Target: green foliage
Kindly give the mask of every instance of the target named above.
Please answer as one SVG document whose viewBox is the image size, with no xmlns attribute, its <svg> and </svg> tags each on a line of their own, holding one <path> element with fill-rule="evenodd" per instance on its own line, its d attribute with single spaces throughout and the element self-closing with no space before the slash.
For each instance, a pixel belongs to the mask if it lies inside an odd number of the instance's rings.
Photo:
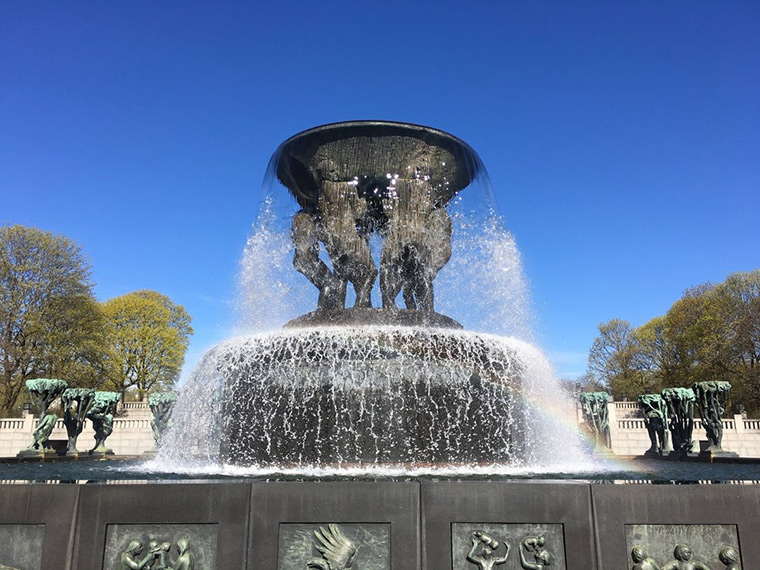
<svg viewBox="0 0 760 570">
<path fill-rule="evenodd" d="M 103 316 L 92 292 L 90 269 L 78 245 L 66 237 L 19 225 L 0 227 L 0 414 L 7 416 L 12 414 L 27 379 L 48 376 L 76 378 L 78 383 L 90 384 L 95 382 L 101 367 L 104 350 L 102 340 Z"/>
<path fill-rule="evenodd" d="M 23 386 L 26 380 L 48 377 L 64 378 L 72 385 L 84 388 L 97 388 L 105 382 L 122 393 L 133 385 L 141 396 L 153 388 L 169 388 L 178 378 L 191 333 L 190 319 L 183 307 L 176 305 L 167 297 L 152 291 L 140 291 L 100 304 L 93 296 L 90 268 L 77 244 L 68 238 L 33 228 L 15 225 L 0 227 L 0 416 L 9 416 L 19 411 L 20 402 L 29 398 Z"/>
<path fill-rule="evenodd" d="M 656 386 L 654 379 L 646 372 L 647 360 L 642 351 L 641 342 L 628 321 L 617 319 L 598 325 L 599 335 L 595 340 L 589 353 L 588 366 L 589 374 L 596 384 L 606 386 L 616 399 L 631 399 L 642 393 L 652 391 Z"/>
<path fill-rule="evenodd" d="M 654 318 L 637 329 L 631 329 L 629 323 L 617 319 L 600 325 L 600 335 L 595 341 L 589 356 L 589 373 L 607 383 L 616 397 L 659 391 L 664 388 L 689 386 L 696 382 L 715 381 L 730 382 L 732 386 L 732 401 L 743 403 L 749 411 L 757 413 L 760 409 L 760 269 L 750 272 L 733 274 L 720 284 L 704 284 L 686 291 L 663 316 Z"/>
<path fill-rule="evenodd" d="M 154 291 L 141 290 L 110 300 L 102 306 L 108 323 L 108 336 L 111 349 L 109 356 L 109 382 L 113 389 L 124 392 L 133 387 L 141 397 L 152 390 L 169 390 L 179 377 L 192 329 L 190 325 L 191 319 L 183 307 L 175 304 L 169 298 Z"/>
</svg>

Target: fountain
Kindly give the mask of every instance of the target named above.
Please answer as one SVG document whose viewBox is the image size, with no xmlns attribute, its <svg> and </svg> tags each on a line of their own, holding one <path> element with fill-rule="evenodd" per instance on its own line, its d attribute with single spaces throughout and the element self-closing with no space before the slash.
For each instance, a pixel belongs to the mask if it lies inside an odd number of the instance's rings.
<svg viewBox="0 0 760 570">
<path fill-rule="evenodd" d="M 270 162 L 262 207 L 243 260 L 243 320 L 253 332 L 222 343 L 208 352 L 178 394 L 154 394 L 149 400 L 159 455 L 138 465 L 110 459 L 104 442 L 111 432 L 117 394 L 69 390 L 63 400 L 72 455 L 83 415 L 95 424 L 97 445 L 89 461 L 0 465 L 12 478 L 32 480 L 209 479 L 151 485 L 0 485 L 0 564 L 16 568 L 252 568 L 409 569 L 592 570 L 604 568 L 760 568 L 760 545 L 752 539 L 760 522 L 760 492 L 756 465 L 691 463 L 695 403 L 711 432 L 707 455 L 717 461 L 730 459 L 721 447 L 721 417 L 730 386 L 714 381 L 639 398 L 655 459 L 615 464 L 608 453 L 610 423 L 604 393 L 585 394 L 582 409 L 598 455 L 581 453 L 572 404 L 563 396 L 546 360 L 530 341 L 517 249 L 492 207 L 485 168 L 469 146 L 449 134 L 425 127 L 385 122 L 353 122 L 319 127 L 292 137 L 279 148 Z M 47 435 L 57 416 L 46 411 L 52 396 L 67 387 L 58 380 L 37 380 L 28 385 L 43 410 L 30 454 L 45 459 Z M 651 485 L 682 481 L 735 479 L 740 485 Z M 664 426 L 668 422 L 674 435 L 672 454 Z M 536 478 L 585 479 L 568 482 L 527 480 Z"/>
<path fill-rule="evenodd" d="M 488 195 L 488 180 L 482 162 L 468 144 L 438 129 L 372 120 L 327 125 L 302 132 L 284 142 L 271 159 L 262 210 L 243 263 L 259 272 L 274 265 L 291 275 L 268 277 L 243 273 L 250 300 L 265 300 L 263 314 L 289 302 L 271 303 L 272 291 L 314 291 L 317 305 L 300 316 L 289 316 L 283 330 L 240 337 L 217 346 L 206 357 L 186 386 L 174 409 L 174 428 L 167 434 L 159 457 L 178 452 L 211 457 L 226 465 L 291 467 L 404 465 L 408 467 L 495 464 L 521 466 L 580 453 L 569 430 L 552 434 L 546 412 L 572 414 L 539 352 L 523 341 L 495 335 L 466 332 L 456 319 L 435 310 L 442 290 L 470 278 L 469 288 L 499 305 L 506 298 L 488 292 L 495 274 L 505 272 L 522 287 L 517 251 L 490 203 L 478 213 L 464 198 L 467 193 Z M 443 304 L 465 318 L 471 307 L 462 302 Z M 458 282 L 444 276 L 450 259 L 455 263 Z M 462 275 L 468 255 L 477 258 L 470 275 Z"/>
</svg>

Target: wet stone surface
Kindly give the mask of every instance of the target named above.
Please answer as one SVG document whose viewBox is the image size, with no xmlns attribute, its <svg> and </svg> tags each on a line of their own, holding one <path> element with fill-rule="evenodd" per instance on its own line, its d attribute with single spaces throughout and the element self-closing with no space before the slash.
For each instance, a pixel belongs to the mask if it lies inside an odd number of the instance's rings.
<svg viewBox="0 0 760 570">
<path fill-rule="evenodd" d="M 38 524 L 0 524 L 0 568 L 4 566 L 26 570 L 41 570 L 43 539 L 46 525 Z"/>
</svg>

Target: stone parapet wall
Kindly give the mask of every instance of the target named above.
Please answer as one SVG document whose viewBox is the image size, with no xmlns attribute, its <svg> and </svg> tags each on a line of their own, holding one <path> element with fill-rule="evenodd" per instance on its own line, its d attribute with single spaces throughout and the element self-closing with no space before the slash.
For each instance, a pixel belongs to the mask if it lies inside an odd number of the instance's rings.
<svg viewBox="0 0 760 570">
<path fill-rule="evenodd" d="M 118 402 L 116 413 L 117 417 L 125 416 L 131 418 L 143 418 L 152 419 L 152 414 L 150 408 L 147 402 Z"/>
<path fill-rule="evenodd" d="M 760 541 L 755 540 L 760 521 L 760 485 L 601 485 L 575 482 L 461 481 L 402 481 L 363 481 L 118 484 L 0 485 L 0 564 L 27 570 L 118 570 L 129 566 L 129 560 L 155 557 L 151 567 L 263 570 L 303 570 L 308 567 L 371 570 L 444 570 L 549 568 L 559 570 L 624 570 L 633 568 L 632 551 L 635 546 L 662 567 L 674 561 L 676 544 L 688 545 L 695 561 L 714 569 L 727 567 L 720 558 L 730 552 L 737 569 L 760 569 Z M 181 565 L 178 560 L 183 552 L 193 566 Z"/>
</svg>

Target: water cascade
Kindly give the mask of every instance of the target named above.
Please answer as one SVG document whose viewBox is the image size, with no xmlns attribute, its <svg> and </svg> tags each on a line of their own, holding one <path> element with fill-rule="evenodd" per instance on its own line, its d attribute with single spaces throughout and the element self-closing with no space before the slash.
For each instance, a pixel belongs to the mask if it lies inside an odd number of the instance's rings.
<svg viewBox="0 0 760 570">
<path fill-rule="evenodd" d="M 326 125 L 300 133 L 284 142 L 272 157 L 264 186 L 264 199 L 243 259 L 241 315 L 249 334 L 223 342 L 208 352 L 183 388 L 174 410 L 174 422 L 159 452 L 162 459 L 192 458 L 232 465 L 295 468 L 402 465 L 413 468 L 477 464 L 523 466 L 571 461 L 580 456 L 571 422 L 574 411 L 563 395 L 544 357 L 530 343 L 527 305 L 517 249 L 494 208 L 486 171 L 476 153 L 463 141 L 436 129 L 400 123 L 361 121 Z M 466 332 L 463 326 L 490 333 Z"/>
</svg>

